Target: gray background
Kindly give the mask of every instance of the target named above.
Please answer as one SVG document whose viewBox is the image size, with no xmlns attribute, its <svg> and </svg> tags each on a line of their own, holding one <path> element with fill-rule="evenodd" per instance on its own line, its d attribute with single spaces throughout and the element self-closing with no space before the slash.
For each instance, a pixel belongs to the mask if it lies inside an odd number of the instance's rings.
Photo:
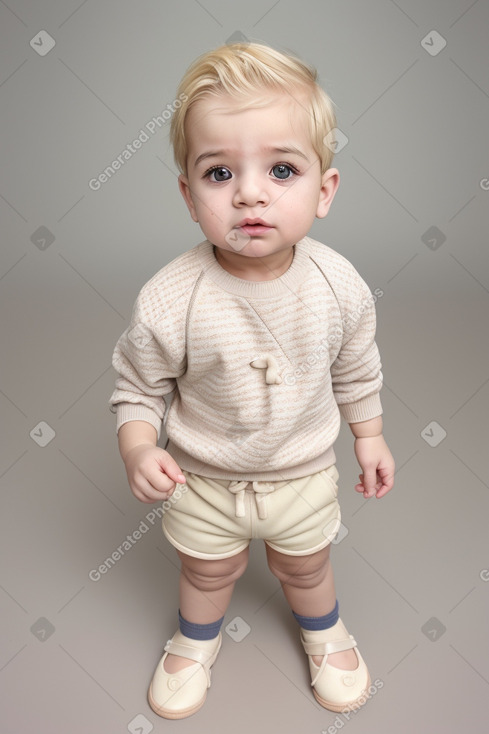
<svg viewBox="0 0 489 734">
<path fill-rule="evenodd" d="M 489 269 L 487 249 L 489 85 L 487 79 L 489 3 L 483 0 L 272 1 L 101 2 L 12 0 L 0 3 L 1 218 L 0 306 L 1 310 L 0 613 L 3 624 L 0 657 L 1 732 L 99 733 L 166 731 L 271 732 L 312 734 L 343 729 L 348 732 L 481 731 L 489 691 L 488 634 L 487 454 Z M 178 558 L 156 524 L 96 583 L 88 575 L 143 523 L 152 506 L 140 504 L 130 493 L 115 436 L 115 419 L 106 405 L 116 378 L 110 361 L 115 342 L 127 325 L 138 289 L 162 266 L 203 239 L 179 195 L 166 124 L 97 192 L 87 185 L 172 101 L 184 69 L 199 54 L 224 42 L 237 33 L 297 54 L 318 68 L 320 80 L 337 105 L 338 125 L 350 141 L 335 158 L 342 182 L 328 219 L 316 222 L 310 234 L 348 257 L 372 288 L 385 292 L 377 304 L 378 333 L 385 383 L 382 393 L 386 439 L 397 461 L 396 487 L 385 499 L 366 501 L 353 490 L 359 472 L 349 428 L 345 424 L 336 445 L 343 521 L 349 533 L 332 549 L 340 611 L 381 688 L 349 722 L 315 703 L 296 623 L 266 562 L 263 543 L 254 542 L 247 572 L 238 583 L 224 624 L 248 633 L 239 643 L 226 633 L 206 705 L 197 715 L 177 723 L 159 719 L 146 704 L 146 689 L 165 642 L 176 629 Z M 46 30 L 56 43 L 46 56 L 47 42 L 39 34 Z"/>
</svg>

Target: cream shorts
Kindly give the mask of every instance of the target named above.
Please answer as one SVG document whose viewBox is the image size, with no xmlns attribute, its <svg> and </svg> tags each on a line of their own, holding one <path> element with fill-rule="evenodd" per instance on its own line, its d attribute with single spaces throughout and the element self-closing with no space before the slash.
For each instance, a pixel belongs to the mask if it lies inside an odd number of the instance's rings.
<svg viewBox="0 0 489 734">
<path fill-rule="evenodd" d="M 185 471 L 187 492 L 180 490 L 180 496 L 162 516 L 163 533 L 173 546 L 184 553 L 197 558 L 208 559 L 221 559 L 233 556 L 245 549 L 253 538 L 263 539 L 270 547 L 286 555 L 300 556 L 312 554 L 327 546 L 335 537 L 340 527 L 341 515 L 337 498 L 338 490 L 337 481 L 340 475 L 333 464 L 328 468 L 312 475 L 290 480 L 272 481 L 241 481 L 213 479 Z"/>
</svg>

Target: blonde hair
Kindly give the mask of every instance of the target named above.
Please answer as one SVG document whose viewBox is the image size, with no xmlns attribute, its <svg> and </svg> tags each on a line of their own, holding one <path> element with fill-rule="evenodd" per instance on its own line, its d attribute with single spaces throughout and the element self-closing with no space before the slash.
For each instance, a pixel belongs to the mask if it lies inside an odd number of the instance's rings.
<svg viewBox="0 0 489 734">
<path fill-rule="evenodd" d="M 197 101 L 206 97 L 226 94 L 243 99 L 243 107 L 258 106 L 257 95 L 270 91 L 281 91 L 294 97 L 294 91 L 306 92 L 306 103 L 312 144 L 321 162 L 321 174 L 330 168 L 334 154 L 332 142 L 335 134 L 331 132 L 337 126 L 333 102 L 317 82 L 317 71 L 294 56 L 282 53 L 265 45 L 254 43 L 233 43 L 205 53 L 195 60 L 187 70 L 179 85 L 177 96 L 183 102 L 173 113 L 170 128 L 170 141 L 173 147 L 175 163 L 182 174 L 187 175 L 188 146 L 185 134 L 185 122 L 188 112 Z M 328 146 L 323 140 L 328 134 Z"/>
</svg>

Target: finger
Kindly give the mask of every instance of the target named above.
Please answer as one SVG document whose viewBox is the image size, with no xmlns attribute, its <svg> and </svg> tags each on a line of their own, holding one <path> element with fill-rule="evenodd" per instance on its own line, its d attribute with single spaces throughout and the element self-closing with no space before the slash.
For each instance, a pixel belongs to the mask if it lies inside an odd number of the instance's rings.
<svg viewBox="0 0 489 734">
<path fill-rule="evenodd" d="M 148 481 L 152 488 L 160 492 L 173 492 L 176 486 L 176 484 L 172 477 L 168 476 L 165 470 L 161 466 L 157 460 L 144 470 L 144 474 L 141 475 Z"/>
<path fill-rule="evenodd" d="M 381 480 L 381 485 L 377 493 L 377 497 L 382 497 L 393 488 L 394 484 L 394 471 L 390 471 L 385 468 L 379 470 L 379 476 Z"/>
<path fill-rule="evenodd" d="M 160 465 L 163 469 L 166 475 L 172 479 L 176 483 L 185 484 L 186 480 L 185 476 L 175 460 L 169 455 L 158 460 Z"/>
<path fill-rule="evenodd" d="M 136 483 L 136 487 L 142 495 L 148 498 L 152 502 L 163 501 L 169 498 L 173 493 L 175 489 L 175 485 L 169 486 L 170 481 L 165 475 L 158 473 L 160 476 L 156 476 L 157 486 L 155 487 L 151 476 L 146 477 L 142 475 L 139 477 Z M 164 479 L 164 483 L 161 483 L 162 476 Z"/>
<path fill-rule="evenodd" d="M 375 494 L 377 481 L 377 475 L 375 470 L 367 470 L 364 474 L 363 484 L 364 486 L 364 496 L 369 497 L 373 496 Z"/>
<path fill-rule="evenodd" d="M 363 493 L 365 488 L 363 482 L 364 476 L 363 474 L 359 474 L 359 476 L 360 482 L 354 486 L 355 490 L 360 493 Z"/>
<path fill-rule="evenodd" d="M 154 495 L 159 497 L 165 494 L 171 495 L 175 491 L 176 485 L 171 479 L 161 472 L 157 472 L 153 473 L 149 473 L 146 478 L 149 486 L 152 491 L 158 493 Z"/>
<path fill-rule="evenodd" d="M 381 498 L 387 494 L 393 487 L 393 481 L 385 483 L 382 486 L 376 494 L 376 498 Z"/>
</svg>

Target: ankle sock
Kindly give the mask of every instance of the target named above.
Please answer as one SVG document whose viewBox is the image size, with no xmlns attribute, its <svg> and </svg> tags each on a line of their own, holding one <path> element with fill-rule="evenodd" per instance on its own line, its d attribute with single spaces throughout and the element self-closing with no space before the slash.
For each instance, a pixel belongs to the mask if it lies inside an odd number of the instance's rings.
<svg viewBox="0 0 489 734">
<path fill-rule="evenodd" d="M 214 622 L 206 624 L 202 624 L 192 623 L 188 621 L 181 616 L 180 610 L 178 610 L 180 632 L 187 637 L 198 640 L 211 640 L 218 636 L 224 617 Z"/>
<path fill-rule="evenodd" d="M 310 617 L 299 615 L 292 611 L 292 613 L 299 624 L 303 629 L 312 631 L 317 630 L 322 630 L 327 629 L 335 625 L 339 617 L 339 607 L 337 599 L 336 601 L 334 609 L 329 613 L 320 617 Z"/>
</svg>

